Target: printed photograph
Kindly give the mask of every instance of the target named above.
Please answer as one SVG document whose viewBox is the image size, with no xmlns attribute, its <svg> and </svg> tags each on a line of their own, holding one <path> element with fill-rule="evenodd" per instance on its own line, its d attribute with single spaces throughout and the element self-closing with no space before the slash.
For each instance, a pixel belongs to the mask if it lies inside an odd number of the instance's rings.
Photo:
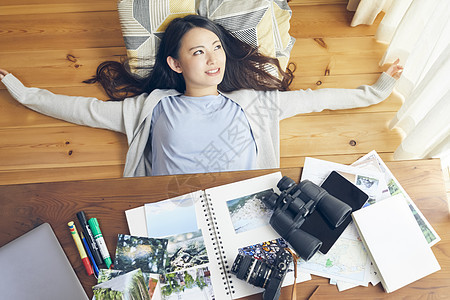
<svg viewBox="0 0 450 300">
<path fill-rule="evenodd" d="M 148 289 L 151 300 L 154 296 L 156 300 L 161 298 L 157 296 L 161 294 L 157 293 L 158 291 L 159 276 L 156 278 L 153 277 L 153 276 L 149 278 Z"/>
<path fill-rule="evenodd" d="M 97 284 L 99 284 L 107 281 L 117 277 L 125 274 L 126 272 L 122 270 L 108 269 L 99 269 L 99 272 L 97 280 Z"/>
<path fill-rule="evenodd" d="M 227 205 L 233 226 L 237 234 L 241 233 L 261 227 L 269 225 L 269 221 L 273 211 L 267 207 L 262 201 L 265 197 L 268 197 L 273 194 L 273 189 L 269 189 L 264 191 L 227 201 Z"/>
<path fill-rule="evenodd" d="M 197 231 L 198 227 L 197 223 L 194 203 L 192 198 L 184 198 L 182 199 L 170 199 L 163 201 L 153 203 L 145 204 L 145 209 L 147 228 L 149 237 L 164 237 L 189 232 Z"/>
<path fill-rule="evenodd" d="M 126 300 L 150 300 L 151 298 L 149 294 L 148 288 L 141 270 L 137 269 L 109 280 L 105 282 L 99 284 L 93 287 L 94 296 L 96 300 L 113 300 L 117 299 Z"/>
<path fill-rule="evenodd" d="M 167 254 L 167 258 L 165 267 L 165 271 L 168 273 L 198 266 L 205 264 L 209 262 L 205 245 L 201 230 L 168 237 Z"/>
<path fill-rule="evenodd" d="M 379 189 L 379 183 L 380 185 L 379 179 L 357 174 L 353 174 L 342 172 L 338 173 L 348 180 L 369 196 L 368 201 L 362 206 L 365 207 L 375 203 L 381 192 Z"/>
<path fill-rule="evenodd" d="M 397 184 L 396 183 L 392 178 L 388 183 L 389 192 L 391 196 L 397 195 L 397 194 L 401 193 L 401 191 Z"/>
<path fill-rule="evenodd" d="M 139 268 L 146 273 L 156 273 L 160 274 L 164 273 L 164 265 L 167 253 L 166 251 L 168 240 L 166 239 L 160 239 L 141 237 L 119 234 L 116 251 L 115 258 L 114 268 L 120 270 L 127 272 Z"/>
<path fill-rule="evenodd" d="M 192 268 L 187 270 L 160 275 L 160 280 L 162 299 L 167 300 L 176 300 L 180 299 L 187 300 L 196 300 L 201 299 L 210 300 L 215 299 L 211 279 L 211 275 L 209 269 L 206 267 L 201 267 L 197 268 Z"/>
<path fill-rule="evenodd" d="M 357 175 L 357 177 L 355 185 L 359 188 L 369 196 L 369 198 L 364 206 L 366 206 L 369 204 L 374 204 L 378 195 L 378 188 L 379 180 L 374 178 L 372 178 L 365 176 Z"/>
<path fill-rule="evenodd" d="M 155 295 L 155 299 L 159 299 L 160 298 L 156 298 L 159 294 L 157 292 L 157 286 L 159 282 L 159 274 L 153 274 L 142 272 L 143 277 L 151 299 Z M 97 280 L 97 284 L 99 284 L 110 280 L 117 277 L 125 274 L 126 272 L 122 270 L 108 269 L 99 269 L 99 274 Z"/>
</svg>

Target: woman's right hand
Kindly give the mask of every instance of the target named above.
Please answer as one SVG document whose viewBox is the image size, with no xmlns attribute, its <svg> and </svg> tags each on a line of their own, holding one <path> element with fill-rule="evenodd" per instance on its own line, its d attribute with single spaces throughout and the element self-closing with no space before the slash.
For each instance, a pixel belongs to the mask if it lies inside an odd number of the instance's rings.
<svg viewBox="0 0 450 300">
<path fill-rule="evenodd" d="M 2 80 L 8 73 L 6 70 L 0 69 L 0 80 Z"/>
</svg>

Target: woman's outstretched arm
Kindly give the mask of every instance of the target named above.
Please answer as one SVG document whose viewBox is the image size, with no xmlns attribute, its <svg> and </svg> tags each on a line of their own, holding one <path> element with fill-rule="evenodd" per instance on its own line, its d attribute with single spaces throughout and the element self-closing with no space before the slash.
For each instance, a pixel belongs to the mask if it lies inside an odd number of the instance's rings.
<svg viewBox="0 0 450 300">
<path fill-rule="evenodd" d="M 327 109 L 336 110 L 370 106 L 378 103 L 386 99 L 391 93 L 395 85 L 396 81 L 400 76 L 403 69 L 398 63 L 398 59 L 384 72 L 383 72 L 375 83 L 371 85 L 363 85 L 353 89 L 327 88 L 312 90 L 311 89 L 294 91 L 279 92 L 279 97 L 280 119 L 288 118 L 297 114 L 314 112 L 318 112 Z"/>
<path fill-rule="evenodd" d="M 93 127 L 102 128 L 124 133 L 125 131 L 123 120 L 123 102 L 111 101 L 102 101 L 95 98 L 67 96 L 54 94 L 47 90 L 43 89 L 26 87 L 12 74 L 3 69 L 0 69 L 0 80 L 6 87 L 12 96 L 14 98 L 25 106 L 33 110 L 46 115 L 73 123 Z"/>
</svg>

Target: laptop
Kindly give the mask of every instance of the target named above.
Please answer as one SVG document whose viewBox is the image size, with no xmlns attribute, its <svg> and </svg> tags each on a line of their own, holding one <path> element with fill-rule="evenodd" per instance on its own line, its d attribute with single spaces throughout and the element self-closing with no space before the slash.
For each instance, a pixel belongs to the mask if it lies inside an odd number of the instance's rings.
<svg viewBox="0 0 450 300">
<path fill-rule="evenodd" d="M 88 299 L 86 294 L 70 263 L 56 237 L 49 223 L 45 223 L 30 231 L 0 248 L 0 298 L 5 299 L 40 299 L 44 300 L 55 299 L 63 299 L 72 300 Z"/>
</svg>

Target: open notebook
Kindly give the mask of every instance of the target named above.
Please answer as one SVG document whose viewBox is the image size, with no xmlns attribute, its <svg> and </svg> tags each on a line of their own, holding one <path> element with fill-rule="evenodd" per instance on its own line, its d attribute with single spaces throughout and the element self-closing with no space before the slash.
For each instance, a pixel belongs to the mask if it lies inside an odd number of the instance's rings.
<svg viewBox="0 0 450 300">
<path fill-rule="evenodd" d="M 169 236 L 169 244 L 175 239 L 173 234 L 180 234 L 184 232 L 184 236 L 196 236 L 195 244 L 205 246 L 208 258 L 205 267 L 209 276 L 208 281 L 212 282 L 214 296 L 208 299 L 235 299 L 262 292 L 263 290 L 237 278 L 229 271 L 238 253 L 251 253 L 261 258 L 270 259 L 280 247 L 285 247 L 275 241 L 280 237 L 269 224 L 269 219 L 272 213 L 260 200 L 268 194 L 278 190 L 277 183 L 282 177 L 280 172 L 274 173 L 200 191 L 158 202 L 146 204 L 145 207 L 133 209 L 126 212 L 127 219 L 131 235 L 136 235 L 161 238 Z M 289 268 L 283 285 L 290 285 L 294 283 L 293 268 Z M 298 274 L 297 282 L 310 279 L 309 274 Z M 185 295 L 179 294 L 180 299 L 185 299 Z M 176 253 L 181 251 L 168 251 Z"/>
<path fill-rule="evenodd" d="M 30 231 L 0 248 L 0 299 L 25 299 L 46 300 L 51 299 L 80 300 L 88 298 L 70 263 L 67 258 L 52 229 L 47 222 Z"/>
</svg>

